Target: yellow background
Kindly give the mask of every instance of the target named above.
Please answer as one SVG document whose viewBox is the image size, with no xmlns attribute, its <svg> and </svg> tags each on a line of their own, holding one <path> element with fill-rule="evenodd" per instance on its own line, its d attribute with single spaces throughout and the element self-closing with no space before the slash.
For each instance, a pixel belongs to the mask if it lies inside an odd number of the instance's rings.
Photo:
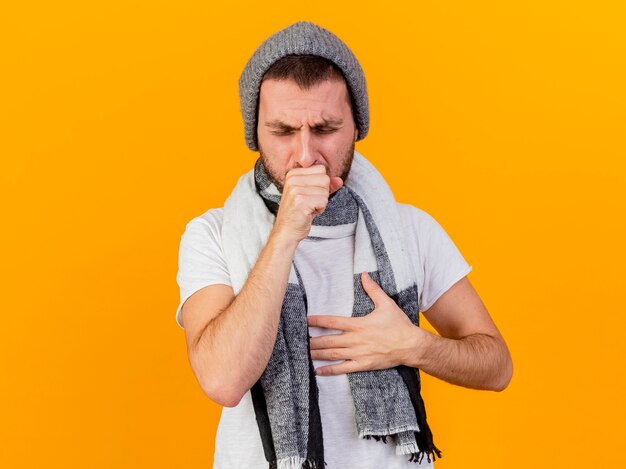
<svg viewBox="0 0 626 469">
<path fill-rule="evenodd" d="M 624 2 L 359 2 L 134 2 L 114 0 L 103 2 L 5 2 L 0 12 L 0 186 L 2 205 L 2 324 L 0 342 L 0 468 L 211 468 L 215 432 L 221 408 L 203 395 L 187 361 L 184 334 L 173 319 L 179 296 L 176 280 L 178 245 L 186 222 L 210 208 L 221 206 L 241 173 L 249 169 L 257 156 L 245 147 L 237 90 L 238 76 L 255 48 L 270 34 L 300 19 L 313 21 L 341 36 L 359 58 L 367 76 L 371 109 L 371 134 L 356 147 L 382 171 L 399 201 L 419 206 L 439 220 L 473 268 L 470 278 L 509 345 L 514 363 L 513 381 L 503 393 L 465 389 L 423 374 L 423 393 L 436 442 L 444 456 L 434 464 L 440 469 L 624 467 L 624 356 L 624 216 L 626 101 Z"/>
</svg>

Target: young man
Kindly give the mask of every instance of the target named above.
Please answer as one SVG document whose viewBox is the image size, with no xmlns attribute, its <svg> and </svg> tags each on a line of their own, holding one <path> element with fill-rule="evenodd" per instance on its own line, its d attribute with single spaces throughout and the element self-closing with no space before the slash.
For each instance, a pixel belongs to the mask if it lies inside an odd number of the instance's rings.
<svg viewBox="0 0 626 469">
<path fill-rule="evenodd" d="M 350 49 L 332 33 L 310 22 L 299 22 L 272 35 L 253 53 L 240 78 L 239 87 L 247 147 L 261 154 L 253 168 L 241 178 L 222 208 L 213 208 L 189 222 L 181 239 L 177 277 L 182 297 L 175 317 L 186 333 L 190 363 L 202 389 L 214 401 L 224 406 L 217 434 L 214 469 L 279 467 L 380 468 L 431 467 L 441 451 L 435 446 L 420 393 L 419 369 L 455 385 L 497 391 L 505 389 L 512 376 L 512 363 L 507 346 L 466 275 L 472 270 L 441 226 L 427 213 L 411 205 L 397 203 L 381 175 L 354 147 L 368 133 L 369 111 L 364 73 Z M 422 312 L 440 336 L 419 328 L 418 312 Z"/>
</svg>

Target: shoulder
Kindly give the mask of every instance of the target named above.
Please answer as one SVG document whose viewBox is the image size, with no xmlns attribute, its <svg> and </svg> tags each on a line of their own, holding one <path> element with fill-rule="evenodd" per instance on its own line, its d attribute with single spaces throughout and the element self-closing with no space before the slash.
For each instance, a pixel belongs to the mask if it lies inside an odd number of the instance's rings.
<svg viewBox="0 0 626 469">
<path fill-rule="evenodd" d="M 427 212 L 411 205 L 398 203 L 398 208 L 406 230 L 410 235 L 407 241 L 410 248 L 417 254 L 415 258 L 415 270 L 418 277 L 419 303 L 420 311 L 425 311 L 446 291 L 458 280 L 469 273 L 472 269 L 465 259 L 452 239 L 438 221 Z"/>
<path fill-rule="evenodd" d="M 452 239 L 442 225 L 430 214 L 424 210 L 409 204 L 397 203 L 399 212 L 405 231 L 408 232 L 420 247 L 419 249 L 423 251 L 430 248 L 435 249 L 445 248 L 452 243 Z"/>
<path fill-rule="evenodd" d="M 405 241 L 410 245 L 419 259 L 421 264 L 424 259 L 423 253 L 424 249 L 422 245 L 426 239 L 432 236 L 433 230 L 433 225 L 437 224 L 434 218 L 424 210 L 410 204 L 397 202 L 397 206 L 404 232 L 406 235 Z"/>
<path fill-rule="evenodd" d="M 221 249 L 221 230 L 223 219 L 223 207 L 219 208 L 212 208 L 197 216 L 188 221 L 181 236 L 181 240 L 180 244 L 181 250 L 196 251 L 205 251 L 217 249 Z"/>
<path fill-rule="evenodd" d="M 220 228 L 223 220 L 223 206 L 218 208 L 211 208 L 199 215 L 191 219 L 187 224 L 187 226 L 192 225 L 196 225 L 215 228 Z"/>
<path fill-rule="evenodd" d="M 424 210 L 410 204 L 402 203 L 397 202 L 398 209 L 404 225 L 415 232 L 427 232 L 435 227 L 439 224 L 431 215 Z"/>
<path fill-rule="evenodd" d="M 185 233 L 202 233 L 212 235 L 214 236 L 220 233 L 223 220 L 223 207 L 218 208 L 211 208 L 188 221 L 185 227 Z"/>
</svg>

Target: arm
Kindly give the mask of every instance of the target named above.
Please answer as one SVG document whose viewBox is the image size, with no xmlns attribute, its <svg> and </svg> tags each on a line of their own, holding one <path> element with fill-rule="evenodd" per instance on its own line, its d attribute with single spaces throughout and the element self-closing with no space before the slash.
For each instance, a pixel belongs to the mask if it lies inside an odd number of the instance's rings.
<svg viewBox="0 0 626 469">
<path fill-rule="evenodd" d="M 314 216 L 324 211 L 331 193 L 339 189 L 343 183 L 340 177 L 329 177 L 323 164 L 304 168 L 295 168 L 287 172 L 280 205 L 272 231 L 254 266 L 236 297 L 232 288 L 226 285 L 211 285 L 200 290 L 189 297 L 182 310 L 187 335 L 188 353 L 192 368 L 204 392 L 214 401 L 225 406 L 234 407 L 261 376 L 271 356 L 276 339 L 278 326 L 292 262 L 297 246 L 309 233 Z"/>
<path fill-rule="evenodd" d="M 357 371 L 391 368 L 401 364 L 418 368 L 434 376 L 454 384 L 480 389 L 503 390 L 512 377 L 512 363 L 507 347 L 477 294 L 465 276 L 443 295 L 424 314 L 430 322 L 444 337 L 440 337 L 416 326 L 390 297 L 367 274 L 362 273 L 362 286 L 373 301 L 376 309 L 364 317 L 343 317 L 332 315 L 308 316 L 308 325 L 343 330 L 342 334 L 329 334 L 310 339 L 312 359 L 321 360 L 346 360 L 342 363 L 323 366 L 316 369 L 317 375 L 332 375 Z"/>
<path fill-rule="evenodd" d="M 203 390 L 209 397 L 220 405 L 232 407 L 237 405 L 246 391 L 258 380 L 267 365 L 275 343 L 279 320 L 292 260 L 298 243 L 272 232 L 246 282 L 236 298 L 231 287 L 223 285 L 212 285 L 192 295 L 183 307 L 184 322 L 188 333 L 188 354 L 192 368 Z M 224 304 L 220 307 L 215 287 L 228 290 L 222 296 Z"/>
<path fill-rule="evenodd" d="M 477 293 L 467 278 L 464 277 L 443 294 L 427 311 L 421 312 L 441 336 L 414 326 L 412 344 L 405 348 L 403 363 L 418 368 L 431 375 L 453 384 L 476 389 L 502 391 L 509 385 L 513 371 L 512 359 L 506 344 Z"/>
</svg>

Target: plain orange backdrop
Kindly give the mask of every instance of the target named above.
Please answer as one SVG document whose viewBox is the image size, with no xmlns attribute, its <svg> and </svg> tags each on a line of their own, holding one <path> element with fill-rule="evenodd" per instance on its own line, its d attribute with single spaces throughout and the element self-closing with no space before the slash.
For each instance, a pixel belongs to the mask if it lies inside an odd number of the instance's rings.
<svg viewBox="0 0 626 469">
<path fill-rule="evenodd" d="M 473 268 L 469 276 L 510 347 L 515 375 L 503 393 L 460 388 L 423 373 L 423 393 L 430 423 L 444 457 L 434 464 L 440 469 L 626 467 L 623 445 L 625 410 L 623 283 L 625 261 L 624 198 L 626 143 L 625 2 L 365 2 L 160 2 L 111 0 L 107 2 L 4 2 L 0 15 L 0 190 L 2 194 L 2 320 L 0 347 L 0 468 L 210 468 L 220 407 L 203 395 L 187 361 L 184 333 L 173 318 L 180 294 L 175 280 L 180 237 L 187 221 L 212 207 L 220 207 L 241 174 L 251 168 L 257 155 L 245 147 L 237 90 L 238 76 L 255 48 L 270 34 L 298 20 L 310 20 L 338 34 L 354 50 L 366 73 L 371 109 L 371 131 L 356 148 L 379 168 L 399 200 L 426 210 L 444 227 Z"/>
</svg>

